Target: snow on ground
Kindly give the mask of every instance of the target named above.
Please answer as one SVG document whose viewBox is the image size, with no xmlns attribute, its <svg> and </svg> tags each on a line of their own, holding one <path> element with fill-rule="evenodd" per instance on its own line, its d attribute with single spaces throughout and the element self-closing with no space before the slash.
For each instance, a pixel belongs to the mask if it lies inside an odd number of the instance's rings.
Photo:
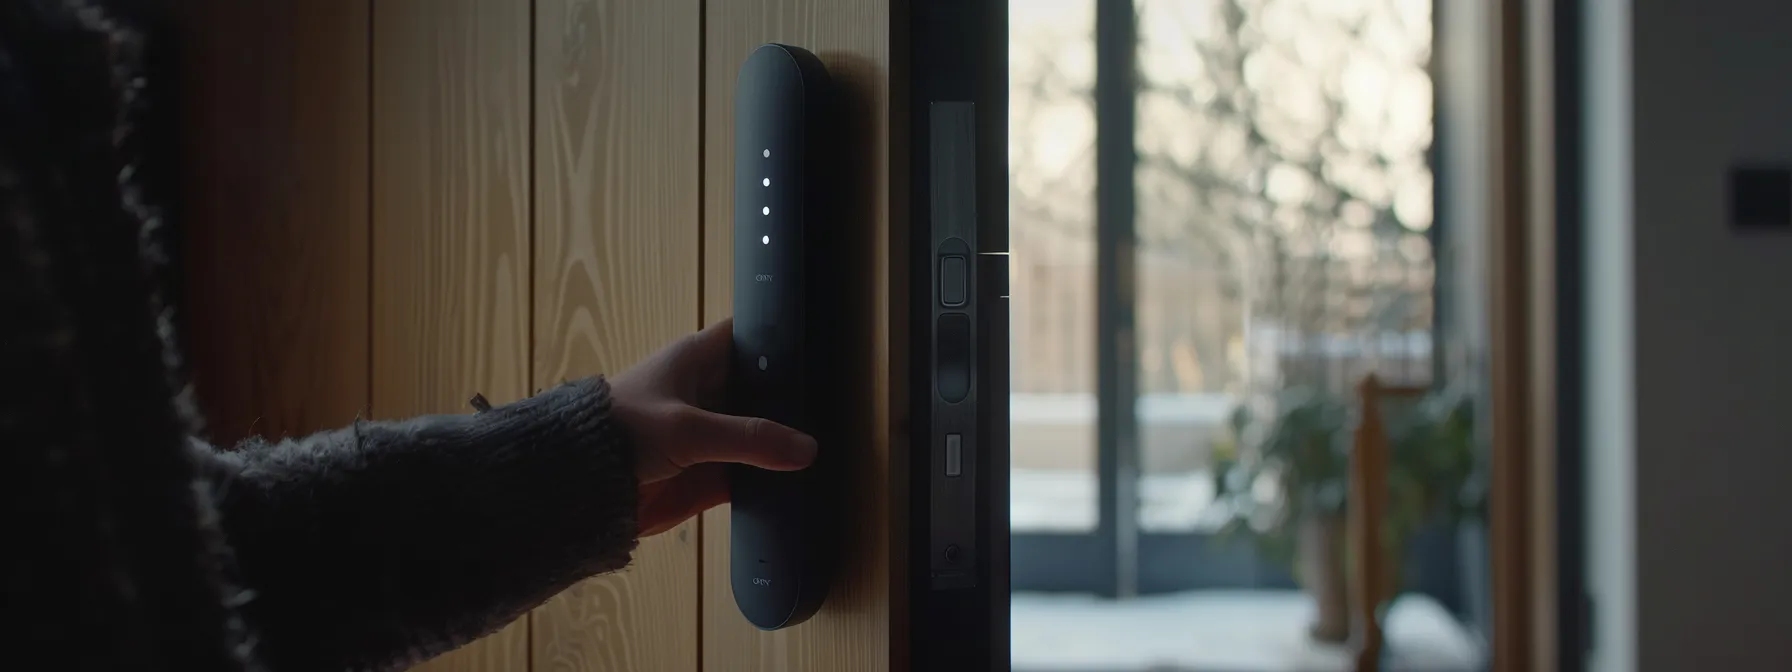
<svg viewBox="0 0 1792 672">
<path fill-rule="evenodd" d="M 1342 647 L 1322 645 L 1307 637 L 1305 630 L 1313 615 L 1312 600 L 1298 591 L 1199 591 L 1115 601 L 1079 595 L 1017 593 L 1012 600 L 1012 659 L 1014 672 L 1343 672 L 1351 668 L 1350 652 Z M 1392 606 L 1385 626 L 1392 658 L 1388 670 L 1407 672 L 1471 672 L 1485 667 L 1479 643 L 1440 604 L 1422 596 L 1404 596 Z"/>
</svg>

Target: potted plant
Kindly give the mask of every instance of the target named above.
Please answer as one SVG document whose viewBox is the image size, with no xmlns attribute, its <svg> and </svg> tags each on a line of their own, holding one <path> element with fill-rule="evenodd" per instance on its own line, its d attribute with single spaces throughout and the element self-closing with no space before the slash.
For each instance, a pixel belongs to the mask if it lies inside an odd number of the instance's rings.
<svg viewBox="0 0 1792 672">
<path fill-rule="evenodd" d="M 1309 632 L 1320 641 L 1343 642 L 1350 630 L 1346 574 L 1345 527 L 1350 457 L 1355 425 L 1355 404 L 1347 397 L 1312 387 L 1289 387 L 1235 410 L 1230 421 L 1231 436 L 1215 450 L 1216 503 L 1226 521 L 1221 534 L 1249 538 L 1266 559 L 1289 566 L 1304 589 L 1314 597 L 1318 615 Z M 1389 545 L 1400 550 L 1425 524 L 1477 515 L 1479 505 L 1466 492 L 1475 468 L 1470 398 L 1455 390 L 1439 390 L 1387 417 L 1390 455 L 1388 510 L 1382 523 Z"/>
<path fill-rule="evenodd" d="M 1348 636 L 1347 594 L 1344 578 L 1344 506 L 1347 492 L 1350 410 L 1345 400 L 1318 387 L 1289 387 L 1235 409 L 1230 420 L 1230 437 L 1215 452 L 1216 502 L 1227 519 L 1221 533 L 1229 537 L 1243 536 L 1251 540 L 1266 560 L 1290 566 L 1305 590 L 1314 597 L 1318 613 L 1309 633 L 1321 641 L 1341 641 Z"/>
</svg>

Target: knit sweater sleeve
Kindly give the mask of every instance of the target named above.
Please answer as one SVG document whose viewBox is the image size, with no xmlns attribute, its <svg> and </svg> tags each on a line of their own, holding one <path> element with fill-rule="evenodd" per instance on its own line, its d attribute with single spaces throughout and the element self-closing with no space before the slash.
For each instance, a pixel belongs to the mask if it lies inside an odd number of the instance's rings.
<svg viewBox="0 0 1792 672">
<path fill-rule="evenodd" d="M 281 443 L 252 442 L 230 452 L 208 452 L 203 458 L 215 489 L 213 495 L 244 591 L 242 610 L 257 635 L 256 656 L 276 670 L 403 668 L 494 632 L 583 578 L 625 567 L 636 544 L 636 486 L 632 453 L 620 425 L 610 417 L 609 387 L 602 378 L 561 385 L 529 399 L 476 413 L 365 423 Z"/>
</svg>

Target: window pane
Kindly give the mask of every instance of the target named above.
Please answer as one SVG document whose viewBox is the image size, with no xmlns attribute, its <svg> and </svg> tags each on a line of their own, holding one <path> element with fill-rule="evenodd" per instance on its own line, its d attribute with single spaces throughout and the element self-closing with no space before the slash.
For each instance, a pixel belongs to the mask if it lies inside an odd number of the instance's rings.
<svg viewBox="0 0 1792 672">
<path fill-rule="evenodd" d="M 1137 301 L 1141 527 L 1155 531 L 1213 530 L 1228 521 L 1228 509 L 1216 505 L 1215 468 L 1236 451 L 1229 419 L 1240 406 L 1259 407 L 1279 393 L 1308 387 L 1344 397 L 1371 371 L 1394 383 L 1426 383 L 1430 377 L 1432 183 L 1427 153 L 1431 142 L 1430 15 L 1428 2 L 1292 2 L 1284 0 L 1140 0 L 1137 199 Z M 1322 488 L 1328 497 L 1343 497 L 1339 488 Z"/>
<path fill-rule="evenodd" d="M 1017 531 L 1091 531 L 1097 524 L 1095 357 L 1094 118 L 1090 99 L 1094 77 L 1093 4 L 1090 0 L 1013 2 L 1010 17 L 1011 53 L 1010 93 L 1012 382 L 1012 526 Z"/>
<path fill-rule="evenodd" d="M 1119 0 L 1138 9 L 1134 265 L 1118 293 L 1133 303 L 1141 502 L 1134 514 L 1146 534 L 1117 536 L 1140 594 L 1122 599 L 1017 592 L 1013 602 L 1013 669 L 1351 669 L 1349 549 L 1343 513 L 1349 456 L 1359 446 L 1354 421 L 1372 406 L 1386 423 L 1379 531 L 1399 549 L 1383 560 L 1402 588 L 1382 609 L 1390 665 L 1465 671 L 1483 668 L 1485 548 L 1476 549 L 1475 478 L 1465 426 L 1459 391 L 1485 392 L 1473 373 L 1485 358 L 1462 333 L 1484 342 L 1484 304 L 1461 300 L 1488 294 L 1477 248 L 1487 230 L 1470 228 L 1489 197 L 1462 187 L 1492 183 L 1464 166 L 1487 164 L 1480 143 L 1493 116 L 1486 99 L 1491 62 L 1460 62 L 1465 56 L 1486 55 L 1485 10 L 1462 7 L 1444 44 L 1454 49 L 1448 194 L 1442 260 L 1450 358 L 1434 357 L 1433 151 L 1432 0 Z M 1372 372 L 1394 387 L 1386 396 L 1358 395 L 1357 386 Z M 1267 534 L 1224 537 L 1212 533 L 1233 525 Z M 1069 423 L 1082 412 L 1067 407 L 1041 414 Z M 1222 489 L 1215 472 L 1244 476 Z M 1232 428 L 1241 408 L 1251 412 L 1238 433 Z M 1439 2 L 1439 15 L 1459 7 Z"/>
</svg>

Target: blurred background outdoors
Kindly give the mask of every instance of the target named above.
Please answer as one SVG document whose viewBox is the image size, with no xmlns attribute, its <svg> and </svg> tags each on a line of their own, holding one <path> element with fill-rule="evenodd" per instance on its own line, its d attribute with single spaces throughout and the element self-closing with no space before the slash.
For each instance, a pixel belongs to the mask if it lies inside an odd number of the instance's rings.
<svg viewBox="0 0 1792 672">
<path fill-rule="evenodd" d="M 1485 308 L 1471 229 L 1438 220 L 1433 0 L 1134 0 L 1135 30 L 1098 29 L 1098 0 L 1014 0 L 1011 4 L 1012 495 L 1015 669 L 1345 670 L 1348 651 L 1319 621 L 1327 590 L 1300 572 L 1343 561 L 1326 543 L 1341 527 L 1352 420 L 1364 376 L 1429 390 L 1413 410 L 1393 421 L 1390 518 L 1399 518 L 1401 593 L 1386 619 L 1396 669 L 1473 670 L 1483 667 L 1487 583 L 1479 485 L 1485 478 L 1477 410 L 1485 396 L 1477 359 Z M 1097 53 L 1104 40 L 1124 40 L 1135 64 L 1131 83 L 1100 82 Z M 1101 130 L 1131 126 L 1129 161 L 1104 165 Z M 1099 182 L 1132 183 L 1130 208 L 1098 202 Z M 1123 260 L 1111 278 L 1097 272 L 1102 254 Z M 1131 107 L 1130 124 L 1102 116 Z"/>
</svg>

